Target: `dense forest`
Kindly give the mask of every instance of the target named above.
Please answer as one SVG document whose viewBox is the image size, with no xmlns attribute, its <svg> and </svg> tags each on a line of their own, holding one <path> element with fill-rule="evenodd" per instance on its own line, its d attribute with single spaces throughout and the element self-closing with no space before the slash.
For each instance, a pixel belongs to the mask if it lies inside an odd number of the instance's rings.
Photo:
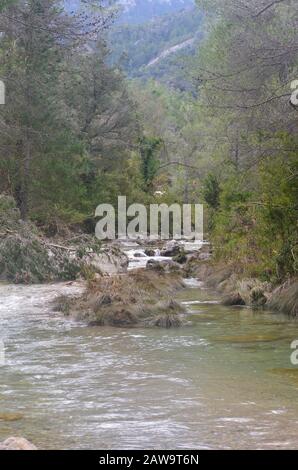
<svg viewBox="0 0 298 470">
<path fill-rule="evenodd" d="M 297 147 L 297 109 L 290 104 L 291 84 L 297 75 L 297 3 L 292 1 L 266 2 L 255 1 L 245 2 L 219 1 L 203 2 L 197 4 L 205 9 L 209 20 L 209 32 L 207 40 L 200 49 L 196 69 L 199 91 L 199 99 L 202 155 L 209 154 L 209 167 L 203 183 L 203 195 L 208 205 L 210 215 L 209 224 L 219 256 L 236 260 L 253 274 L 267 278 L 282 277 L 297 273 L 297 204 L 298 200 Z"/>
<path fill-rule="evenodd" d="M 206 236 L 212 240 L 217 258 L 232 261 L 250 274 L 266 279 L 279 280 L 297 273 L 297 164 L 297 108 L 290 103 L 291 84 L 297 77 L 297 4 L 293 1 L 274 2 L 217 0 L 197 1 L 197 13 L 189 18 L 189 10 L 153 20 L 148 25 L 126 26 L 118 33 L 116 10 L 98 2 L 98 7 L 90 9 L 92 2 L 85 2 L 74 12 L 65 11 L 58 0 L 8 0 L 1 5 L 0 74 L 6 85 L 6 105 L 1 107 L 1 128 L 0 191 L 14 197 L 24 219 L 29 218 L 42 227 L 57 230 L 64 224 L 83 224 L 93 216 L 94 208 L 101 202 L 115 202 L 118 194 L 126 194 L 131 201 L 146 202 L 159 201 L 159 192 L 167 202 L 205 202 L 207 215 Z M 160 60 L 161 74 L 137 77 L 141 66 L 170 47 L 188 38 L 189 34 L 201 39 L 184 58 L 174 54 L 175 68 L 170 67 L 167 57 Z M 121 69 L 121 47 L 130 49 L 136 41 L 141 43 L 136 54 L 130 52 L 129 80 Z M 163 80 L 168 71 L 172 79 Z"/>
<path fill-rule="evenodd" d="M 292 1 L 274 2 L 234 2 L 228 1 L 197 1 L 198 7 L 204 12 L 205 34 L 188 69 L 188 79 L 196 89 L 195 96 L 162 86 L 155 81 L 135 88 L 147 131 L 154 135 L 160 135 L 165 146 L 165 154 L 172 166 L 180 169 L 171 174 L 173 192 L 182 200 L 204 201 L 208 209 L 208 224 L 206 228 L 213 242 L 218 260 L 231 261 L 235 264 L 235 269 L 263 279 L 276 281 L 297 274 L 297 213 L 298 205 L 297 110 L 290 100 L 292 92 L 291 85 L 297 75 L 297 5 Z"/>
</svg>

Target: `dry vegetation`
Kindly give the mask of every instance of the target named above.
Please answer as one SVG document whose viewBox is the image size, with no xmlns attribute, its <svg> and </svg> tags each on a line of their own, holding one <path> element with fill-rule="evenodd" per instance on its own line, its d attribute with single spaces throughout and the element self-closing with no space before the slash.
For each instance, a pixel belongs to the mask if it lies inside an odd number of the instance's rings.
<svg viewBox="0 0 298 470">
<path fill-rule="evenodd" d="M 74 299 L 60 297 L 55 304 L 56 310 L 62 311 L 65 315 L 73 317 L 78 320 L 87 322 L 89 326 L 119 326 L 123 327 L 144 326 L 152 326 L 167 327 L 178 326 L 182 325 L 181 314 L 185 313 L 184 307 L 172 300 L 173 293 L 179 289 L 183 288 L 182 278 L 176 273 L 165 274 L 149 270 L 140 270 L 124 275 L 106 277 L 90 282 L 86 291 L 80 298 Z"/>
</svg>

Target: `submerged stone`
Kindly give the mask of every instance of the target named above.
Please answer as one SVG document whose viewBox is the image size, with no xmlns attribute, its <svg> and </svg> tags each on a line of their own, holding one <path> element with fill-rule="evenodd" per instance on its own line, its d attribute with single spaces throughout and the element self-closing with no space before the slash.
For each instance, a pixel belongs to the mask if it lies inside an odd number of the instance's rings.
<svg viewBox="0 0 298 470">
<path fill-rule="evenodd" d="M 223 305 L 228 306 L 244 306 L 245 304 L 245 302 L 239 292 L 234 292 L 236 293 L 232 293 L 224 297 L 223 301 Z"/>
<path fill-rule="evenodd" d="M 254 287 L 251 291 L 250 295 L 251 301 L 252 306 L 257 307 L 261 307 L 265 305 L 267 301 L 267 298 L 262 288 L 260 287 Z"/>
<path fill-rule="evenodd" d="M 183 251 L 182 250 L 179 254 L 173 257 L 173 261 L 179 263 L 179 264 L 183 264 L 187 262 L 187 256 L 185 252 Z"/>
<path fill-rule="evenodd" d="M 255 334 L 247 334 L 249 335 L 229 336 L 224 336 L 211 338 L 213 339 L 213 341 L 229 343 L 252 343 L 273 342 L 282 339 L 282 337 L 274 335 L 266 334 L 262 335 L 262 334 L 253 335 Z"/>
<path fill-rule="evenodd" d="M 182 321 L 178 315 L 174 314 L 166 313 L 167 314 L 162 314 L 158 316 L 153 320 L 150 323 L 151 326 L 156 326 L 162 328 L 168 328 L 166 329 L 172 328 L 176 328 L 182 326 Z"/>
<path fill-rule="evenodd" d="M 293 383 L 298 386 L 298 367 L 297 369 L 291 368 L 275 368 L 268 371 L 269 372 L 272 374 L 277 375 L 283 377 Z"/>
<path fill-rule="evenodd" d="M 146 248 L 145 251 L 146 256 L 150 257 L 154 257 L 155 255 L 155 250 L 150 248 Z"/>
<path fill-rule="evenodd" d="M 23 414 L 19 413 L 1 413 L 0 411 L 0 421 L 4 421 L 9 422 L 18 421 L 22 419 L 23 418 Z"/>
</svg>

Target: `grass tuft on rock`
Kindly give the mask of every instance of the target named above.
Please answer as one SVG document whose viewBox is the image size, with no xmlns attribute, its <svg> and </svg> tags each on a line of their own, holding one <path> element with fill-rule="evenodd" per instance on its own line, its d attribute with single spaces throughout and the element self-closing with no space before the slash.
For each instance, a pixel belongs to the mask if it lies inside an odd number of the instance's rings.
<svg viewBox="0 0 298 470">
<path fill-rule="evenodd" d="M 174 273 L 165 275 L 151 270 L 139 270 L 128 274 L 101 278 L 90 282 L 84 294 L 78 298 L 66 300 L 62 298 L 56 300 L 55 308 L 67 315 L 71 315 L 77 320 L 86 322 L 90 326 L 134 327 L 139 326 L 145 327 L 152 326 L 168 328 L 182 326 L 182 316 L 185 312 L 185 308 L 180 304 L 172 299 L 173 294 L 184 286 L 182 279 L 178 274 Z"/>
<path fill-rule="evenodd" d="M 275 289 L 272 294 L 267 305 L 269 308 L 278 312 L 284 312 L 293 317 L 298 317 L 298 279 L 293 279 L 287 281 L 282 285 Z"/>
</svg>

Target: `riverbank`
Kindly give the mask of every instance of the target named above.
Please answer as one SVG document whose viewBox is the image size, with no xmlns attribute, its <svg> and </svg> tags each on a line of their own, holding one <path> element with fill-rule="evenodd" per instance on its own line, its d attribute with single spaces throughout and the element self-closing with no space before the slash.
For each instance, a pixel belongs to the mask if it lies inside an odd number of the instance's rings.
<svg viewBox="0 0 298 470">
<path fill-rule="evenodd" d="M 109 277 L 98 277 L 88 283 L 88 287 L 83 295 L 74 299 L 62 297 L 55 303 L 55 308 L 66 316 L 84 322 L 90 326 L 143 327 L 180 327 L 185 321 L 185 309 L 177 302 L 172 300 L 174 294 L 185 287 L 185 278 L 195 278 L 208 288 L 218 293 L 220 303 L 226 306 L 246 306 L 254 309 L 267 310 L 284 313 L 292 317 L 298 316 L 297 307 L 297 297 L 298 287 L 297 280 L 292 279 L 278 286 L 255 279 L 248 279 L 233 265 L 221 265 L 212 259 L 209 245 L 205 244 L 198 251 L 187 253 L 183 243 L 169 242 L 156 248 L 153 244 L 150 248 L 137 244 L 138 248 L 128 249 L 127 254 L 130 261 L 129 270 L 125 275 Z"/>
<path fill-rule="evenodd" d="M 94 236 L 82 232 L 79 228 L 73 234 L 69 229 L 66 233 L 49 237 L 31 222 L 21 220 L 19 211 L 16 206 L 15 201 L 9 196 L 0 195 L 0 222 L 1 226 L 0 239 L 0 280 L 20 284 L 30 284 L 81 279 L 89 280 L 102 275 L 126 272 L 128 265 L 128 258 L 116 244 L 104 246 Z"/>
<path fill-rule="evenodd" d="M 125 242 L 116 242 L 103 245 L 94 237 L 78 230 L 75 234 L 56 235 L 50 238 L 46 236 L 33 223 L 22 221 L 14 200 L 8 196 L 0 195 L 0 221 L 2 228 L 0 235 L 0 279 L 8 282 L 29 284 L 68 280 L 84 279 L 89 282 L 98 281 L 93 283 L 90 292 L 91 304 L 95 292 L 109 291 L 115 281 L 101 280 L 108 275 L 126 274 L 129 268 L 147 267 L 151 274 L 146 277 L 159 277 L 160 289 L 166 285 L 165 292 L 151 290 L 146 292 L 152 299 L 158 314 L 163 314 L 166 308 L 157 304 L 155 295 L 160 295 L 160 301 L 167 305 L 168 285 L 176 272 L 176 278 L 173 288 L 178 277 L 196 277 L 220 293 L 224 305 L 242 305 L 282 312 L 294 317 L 298 316 L 298 278 L 285 279 L 278 285 L 255 278 L 247 278 L 239 265 L 231 263 L 219 263 L 214 261 L 208 244 L 200 247 L 188 242 L 161 242 L 145 247 L 143 241 L 136 245 L 138 249 L 125 250 Z M 130 305 L 125 311 L 126 298 L 120 295 L 117 303 L 113 295 L 108 311 L 114 311 L 124 324 L 128 322 L 135 323 L 137 318 L 144 318 L 143 306 Z M 79 307 L 87 311 L 91 322 L 109 324 L 116 321 L 113 313 L 108 319 L 106 306 L 91 314 L 92 308 L 87 299 Z M 114 289 L 124 289 L 123 284 L 137 283 L 133 288 L 138 292 L 138 279 L 128 277 L 126 282 L 122 279 Z M 140 300 L 147 297 L 141 287 L 139 299 L 135 302 L 141 304 Z M 126 313 L 119 315 L 121 305 Z M 145 304 L 151 305 L 151 300 L 147 299 Z M 145 311 L 149 310 L 145 305 Z"/>
<path fill-rule="evenodd" d="M 184 267 L 185 276 L 195 277 L 204 282 L 209 287 L 216 290 L 220 294 L 223 305 L 230 306 L 248 306 L 257 309 L 267 309 L 281 313 L 284 313 L 292 317 L 298 317 L 298 278 L 289 278 L 278 284 L 269 282 L 265 282 L 257 278 L 247 278 L 241 269 L 236 265 L 232 263 L 228 264 L 219 263 L 211 259 L 207 260 L 201 259 L 197 254 L 188 260 Z"/>
</svg>

